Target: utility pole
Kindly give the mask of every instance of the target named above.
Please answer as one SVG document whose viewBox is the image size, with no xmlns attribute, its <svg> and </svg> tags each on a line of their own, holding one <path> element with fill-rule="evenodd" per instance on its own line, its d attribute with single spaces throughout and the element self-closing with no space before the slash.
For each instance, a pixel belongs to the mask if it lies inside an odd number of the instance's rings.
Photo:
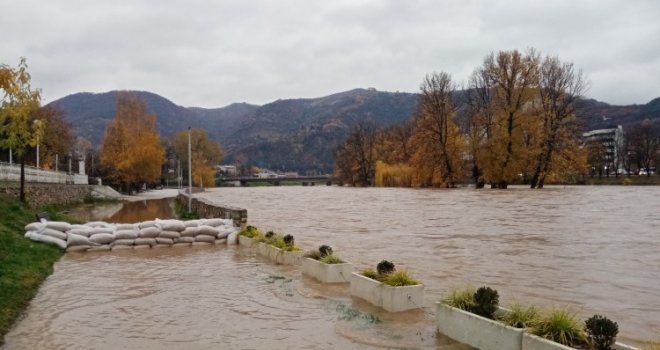
<svg viewBox="0 0 660 350">
<path fill-rule="evenodd" d="M 12 165 L 13 165 L 12 150 L 13 149 L 9 148 L 9 164 Z"/>
<path fill-rule="evenodd" d="M 59 171 L 58 170 L 58 165 L 59 161 L 58 154 L 56 154 L 55 159 L 55 172 Z"/>
<path fill-rule="evenodd" d="M 191 152 L 192 154 L 191 147 L 191 128 L 189 125 L 188 132 L 188 158 L 189 172 L 188 176 L 189 186 L 189 197 L 188 208 L 188 212 L 191 212 L 192 196 L 192 165 Z"/>
</svg>

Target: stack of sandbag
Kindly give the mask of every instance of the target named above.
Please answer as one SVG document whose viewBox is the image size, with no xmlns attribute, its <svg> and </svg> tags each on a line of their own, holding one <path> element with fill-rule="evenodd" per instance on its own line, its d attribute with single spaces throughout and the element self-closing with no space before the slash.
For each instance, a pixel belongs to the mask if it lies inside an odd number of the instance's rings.
<svg viewBox="0 0 660 350">
<path fill-rule="evenodd" d="M 91 222 L 81 225 L 73 225 L 63 222 L 57 222 L 31 223 L 25 227 L 26 231 L 25 237 L 33 240 L 55 245 L 67 251 L 94 251 L 149 248 L 154 247 L 172 247 L 209 244 L 236 244 L 239 228 L 234 227 L 232 220 L 218 219 L 205 219 L 184 221 L 178 220 L 161 220 L 157 219 L 133 224 L 112 224 L 99 221 Z"/>
</svg>

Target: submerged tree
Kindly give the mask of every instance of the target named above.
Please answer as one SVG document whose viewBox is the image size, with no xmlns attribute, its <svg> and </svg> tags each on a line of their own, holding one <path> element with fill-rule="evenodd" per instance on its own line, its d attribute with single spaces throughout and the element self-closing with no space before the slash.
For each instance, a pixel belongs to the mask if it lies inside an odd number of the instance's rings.
<svg viewBox="0 0 660 350">
<path fill-rule="evenodd" d="M 456 113 L 456 108 L 452 98 L 452 93 L 455 88 L 449 74 L 442 72 L 426 76 L 421 86 L 421 94 L 419 104 L 419 111 L 413 120 L 414 129 L 411 139 L 411 145 L 414 150 L 411 159 L 411 164 L 414 169 L 416 183 L 422 185 L 430 185 L 446 187 L 455 187 L 462 177 L 463 139 L 454 121 Z"/>
<path fill-rule="evenodd" d="M 353 186 L 370 186 L 374 184 L 375 169 L 376 163 L 376 151 L 375 147 L 376 139 L 376 132 L 371 124 L 365 123 L 358 123 L 349 132 L 347 137 L 344 142 L 337 147 L 335 157 L 335 177 L 341 181 L 349 184 Z"/>
<path fill-rule="evenodd" d="M 164 160 L 164 149 L 161 144 L 159 135 L 155 129 L 156 116 L 148 113 L 142 99 L 130 93 L 118 93 L 115 118 L 107 125 L 99 156 L 101 164 L 109 169 L 109 179 L 129 191 L 139 183 L 156 181 L 160 178 L 161 167 Z"/>
<path fill-rule="evenodd" d="M 25 154 L 30 148 L 35 146 L 43 132 L 46 125 L 45 121 L 34 122 L 32 115 L 40 106 L 40 91 L 31 87 L 30 83 L 31 77 L 27 70 L 26 58 L 22 58 L 16 70 L 6 65 L 0 65 L 0 88 L 3 94 L 0 106 L 0 147 L 12 150 L 16 155 L 21 166 L 20 177 L 20 188 L 19 197 L 21 201 L 25 202 Z"/>
<path fill-rule="evenodd" d="M 192 168 L 193 168 L 192 177 L 194 186 L 209 187 L 215 186 L 215 166 L 219 164 L 223 156 L 220 146 L 215 142 L 209 139 L 207 131 L 203 129 L 194 128 L 190 130 L 191 134 Z M 182 163 L 182 168 L 188 171 L 188 130 L 184 130 L 175 135 L 172 142 L 175 152 Z"/>
</svg>

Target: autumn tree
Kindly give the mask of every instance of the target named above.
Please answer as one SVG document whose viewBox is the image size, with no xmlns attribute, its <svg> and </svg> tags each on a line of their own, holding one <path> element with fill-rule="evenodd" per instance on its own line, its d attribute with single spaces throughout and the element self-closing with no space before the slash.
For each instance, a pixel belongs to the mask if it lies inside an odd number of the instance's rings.
<svg viewBox="0 0 660 350">
<path fill-rule="evenodd" d="M 223 156 L 223 154 L 219 144 L 209 139 L 207 131 L 203 129 L 195 128 L 190 130 L 191 136 L 192 170 L 192 175 L 193 185 L 204 187 L 213 187 L 215 184 L 215 166 L 219 164 Z M 184 171 L 188 172 L 188 130 L 178 132 L 173 138 L 172 144 L 179 159 L 181 159 L 181 164 Z"/>
<path fill-rule="evenodd" d="M 426 76 L 421 86 L 421 95 L 419 101 L 419 111 L 413 121 L 414 128 L 411 143 L 414 150 L 411 159 L 411 164 L 414 170 L 415 183 L 424 186 L 439 186 L 451 188 L 455 187 L 462 177 L 462 163 L 464 147 L 463 137 L 454 121 L 456 113 L 456 108 L 452 98 L 452 93 L 455 88 L 448 73 L 434 73 Z"/>
<path fill-rule="evenodd" d="M 492 101 L 493 89 L 484 69 L 479 67 L 470 77 L 466 93 L 467 103 L 467 108 L 465 122 L 468 154 L 472 164 L 471 174 L 477 188 L 484 188 L 485 182 L 483 171 L 485 160 L 493 158 L 492 150 L 488 145 L 492 143 L 493 133 L 495 118 Z"/>
<path fill-rule="evenodd" d="M 638 169 L 645 170 L 647 176 L 650 176 L 651 166 L 657 157 L 657 154 L 660 149 L 660 130 L 649 120 L 647 119 L 632 127 L 629 133 L 630 145 L 633 157 Z"/>
<path fill-rule="evenodd" d="M 117 97 L 115 118 L 107 125 L 104 138 L 102 142 L 99 156 L 101 164 L 109 170 L 109 180 L 119 185 L 125 190 L 132 190 L 140 183 L 157 181 L 160 176 L 161 166 L 164 161 L 164 150 L 161 144 L 159 134 L 155 131 L 156 116 L 147 112 L 144 104 L 139 97 L 129 93 L 118 93 Z"/>
<path fill-rule="evenodd" d="M 46 125 L 43 136 L 39 141 L 40 147 L 40 153 L 41 163 L 47 168 L 51 167 L 55 168 L 56 155 L 59 155 L 59 159 L 63 160 L 67 154 L 71 151 L 74 143 L 70 123 L 66 120 L 63 112 L 56 107 L 50 106 L 44 106 L 35 112 L 33 118 L 36 120 L 41 120 L 45 121 Z"/>
<path fill-rule="evenodd" d="M 40 91 L 31 87 L 30 82 L 31 78 L 25 58 L 22 57 L 16 70 L 6 65 L 0 65 L 0 88 L 3 94 L 0 106 L 0 147 L 12 150 L 16 155 L 21 166 L 19 199 L 25 202 L 25 175 L 24 171 L 26 151 L 35 146 L 37 141 L 43 134 L 46 123 L 42 122 L 34 123 L 33 114 L 40 107 Z"/>
<path fill-rule="evenodd" d="M 491 182 L 491 186 L 495 188 L 507 188 L 509 183 L 517 179 L 520 173 L 524 173 L 528 158 L 527 149 L 525 145 L 527 115 L 525 109 L 527 105 L 535 96 L 535 90 L 538 79 L 539 56 L 532 50 L 525 54 L 515 51 L 501 51 L 497 55 L 491 54 L 485 58 L 483 65 L 484 74 L 493 90 L 491 102 L 494 114 L 493 135 L 487 146 L 492 150 L 489 157 L 483 160 L 484 179 Z"/>
<path fill-rule="evenodd" d="M 349 184 L 353 186 L 373 186 L 374 180 L 376 161 L 376 151 L 375 147 L 376 141 L 376 132 L 374 126 L 368 123 L 358 123 L 349 132 L 347 137 L 344 142 L 337 147 L 335 155 L 335 177 L 341 181 Z"/>
<path fill-rule="evenodd" d="M 547 176 L 551 168 L 554 158 L 573 150 L 578 150 L 578 144 L 575 129 L 575 103 L 583 94 L 586 88 L 581 72 L 576 71 L 572 63 L 563 63 L 556 57 L 546 57 L 541 64 L 538 73 L 538 85 L 536 102 L 540 116 L 536 121 L 538 130 L 533 162 L 534 166 L 531 182 L 531 188 L 543 188 Z"/>
</svg>

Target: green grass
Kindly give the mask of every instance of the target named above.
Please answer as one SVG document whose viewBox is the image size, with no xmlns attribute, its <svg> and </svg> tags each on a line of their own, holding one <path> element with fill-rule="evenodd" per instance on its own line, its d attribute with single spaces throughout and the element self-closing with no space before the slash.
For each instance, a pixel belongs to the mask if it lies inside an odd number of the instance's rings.
<svg viewBox="0 0 660 350">
<path fill-rule="evenodd" d="M 326 264 L 340 264 L 345 262 L 338 257 L 333 255 L 325 255 L 327 256 L 323 256 L 319 261 Z"/>
<path fill-rule="evenodd" d="M 537 322 L 532 326 L 532 333 L 539 336 L 564 345 L 571 346 L 582 345 L 586 343 L 586 335 L 583 329 L 583 325 L 575 314 L 566 309 L 556 309 L 541 316 Z"/>
<path fill-rule="evenodd" d="M 182 204 L 179 200 L 175 200 L 175 212 L 178 218 L 182 220 L 193 220 L 200 219 L 200 217 L 198 213 L 194 212 L 189 212 L 188 209 L 187 204 Z"/>
<path fill-rule="evenodd" d="M 468 311 L 472 310 L 476 304 L 475 299 L 474 301 L 475 288 L 471 287 L 464 287 L 466 288 L 456 289 L 452 290 L 447 296 L 442 299 L 442 303 L 447 305 L 453 307 Z"/>
<path fill-rule="evenodd" d="M 396 271 L 385 275 L 382 279 L 382 283 L 392 286 L 405 286 L 418 285 L 422 283 L 412 278 L 406 270 Z"/>
<path fill-rule="evenodd" d="M 370 278 L 376 280 L 378 280 L 378 274 L 375 269 L 371 268 L 367 268 L 363 270 L 359 273 L 368 278 Z"/>
<path fill-rule="evenodd" d="M 526 306 L 518 304 L 515 304 L 510 307 L 510 311 L 499 318 L 503 322 L 507 325 L 517 328 L 524 328 L 533 327 L 539 319 L 540 315 L 539 311 L 536 307 L 532 306 Z"/>
<path fill-rule="evenodd" d="M 12 197 L 0 195 L 0 344 L 4 343 L 4 337 L 14 322 L 35 295 L 40 285 L 53 270 L 53 265 L 64 253 L 56 247 L 31 241 L 23 237 L 25 225 L 35 221 L 35 213 L 45 211 L 49 213 L 51 220 L 72 221 L 59 213 L 55 207 L 29 208 Z"/>
</svg>

